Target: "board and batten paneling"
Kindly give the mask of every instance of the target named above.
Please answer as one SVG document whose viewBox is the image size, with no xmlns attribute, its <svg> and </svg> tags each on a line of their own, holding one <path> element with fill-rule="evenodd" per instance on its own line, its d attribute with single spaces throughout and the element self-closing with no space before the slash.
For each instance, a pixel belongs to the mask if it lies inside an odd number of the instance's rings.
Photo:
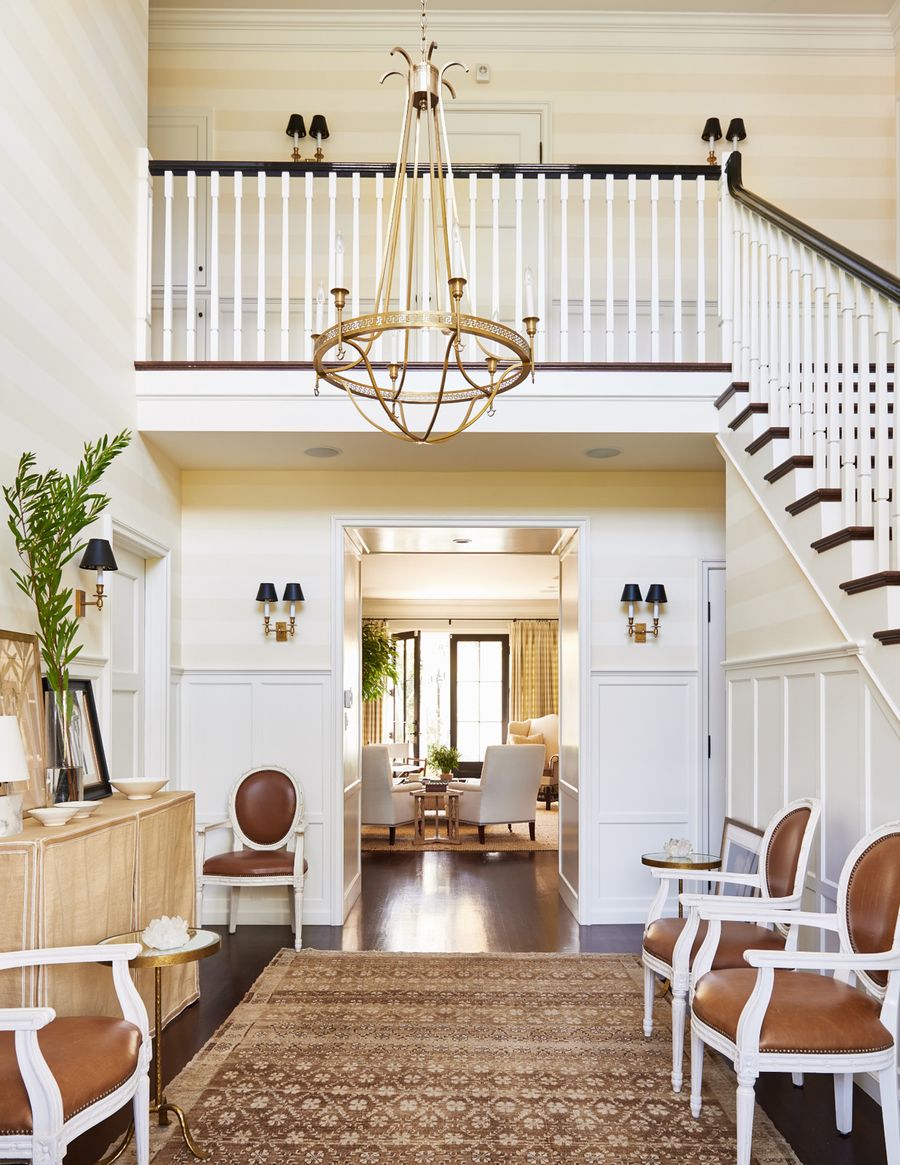
<svg viewBox="0 0 900 1165">
<path fill-rule="evenodd" d="M 304 922 L 326 924 L 330 922 L 327 897 L 331 851 L 331 829 L 326 824 L 329 808 L 329 781 L 334 770 L 331 724 L 331 675 L 323 671 L 288 672 L 184 671 L 180 685 L 181 759 L 180 786 L 196 790 L 198 825 L 226 819 L 229 790 L 241 774 L 251 768 L 273 763 L 295 774 L 304 792 L 306 817 L 305 855 L 309 863 L 304 900 Z M 239 923 L 288 923 L 289 917 L 287 889 L 252 890 L 241 895 Z M 203 922 L 220 924 L 227 921 L 227 891 L 211 886 L 205 891 Z M 208 854 L 228 849 L 232 836 L 225 830 L 210 834 Z"/>
<path fill-rule="evenodd" d="M 697 844 L 700 826 L 700 782 L 698 676 L 696 672 L 594 672 L 591 679 L 592 750 L 594 779 L 590 793 L 590 819 L 594 835 L 586 839 L 595 865 L 592 923 L 644 922 L 657 884 L 641 861 L 641 854 L 660 850 L 668 836 L 689 837 Z"/>
<path fill-rule="evenodd" d="M 817 898 L 814 909 L 834 910 L 839 874 L 847 855 L 860 836 L 880 824 L 900 818 L 900 725 L 862 666 L 855 644 L 842 649 L 726 663 L 729 703 L 729 815 L 763 828 L 778 807 L 799 797 L 814 796 L 822 799 L 822 818 L 809 869 L 808 888 Z"/>
</svg>

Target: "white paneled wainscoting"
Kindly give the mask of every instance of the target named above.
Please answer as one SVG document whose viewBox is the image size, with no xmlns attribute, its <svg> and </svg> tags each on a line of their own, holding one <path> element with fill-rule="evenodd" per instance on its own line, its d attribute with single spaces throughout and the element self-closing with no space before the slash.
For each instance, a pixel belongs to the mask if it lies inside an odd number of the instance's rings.
<svg viewBox="0 0 900 1165">
<path fill-rule="evenodd" d="M 880 824 L 900 818 L 900 737 L 896 712 L 891 710 L 865 669 L 856 644 L 836 648 L 727 662 L 729 741 L 728 814 L 763 827 L 775 809 L 795 797 L 821 797 L 824 811 L 808 874 L 811 909 L 834 911 L 840 869 L 851 848 L 863 834 Z"/>
<path fill-rule="evenodd" d="M 195 790 L 197 824 L 207 824 L 226 819 L 229 788 L 250 767 L 272 764 L 286 768 L 298 778 L 304 793 L 307 825 L 304 851 L 309 865 L 304 898 L 304 922 L 316 924 L 333 923 L 333 904 L 327 896 L 335 880 L 331 873 L 335 858 L 332 833 L 335 760 L 331 724 L 332 679 L 329 671 L 184 670 L 179 678 L 179 786 Z M 288 892 L 281 887 L 243 892 L 238 923 L 289 923 Z M 203 922 L 219 924 L 227 922 L 227 892 L 217 887 L 206 888 Z M 226 848 L 231 840 L 228 830 L 210 835 L 210 854 Z"/>
</svg>

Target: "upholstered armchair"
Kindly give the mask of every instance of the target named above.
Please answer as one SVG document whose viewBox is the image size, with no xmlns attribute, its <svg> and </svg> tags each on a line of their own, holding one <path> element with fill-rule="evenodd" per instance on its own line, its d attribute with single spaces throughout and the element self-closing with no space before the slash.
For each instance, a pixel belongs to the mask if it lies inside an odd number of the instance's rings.
<svg viewBox="0 0 900 1165">
<path fill-rule="evenodd" d="M 21 1159 L 53 1165 L 63 1161 L 70 1141 L 132 1101 L 137 1164 L 146 1165 L 149 1160 L 149 1070 L 151 1047 L 146 1010 L 129 974 L 128 961 L 141 951 L 140 943 L 14 951 L 0 954 L 0 970 L 80 963 L 111 962 L 114 987 L 123 1017 L 58 1017 L 51 1007 L 0 1008 L 0 1159 Z"/>
<path fill-rule="evenodd" d="M 508 725 L 507 744 L 542 743 L 545 751 L 543 775 L 537 798 L 544 801 L 548 811 L 553 800 L 559 800 L 559 716 L 555 712 L 544 716 L 521 721 L 510 721 Z M 539 738 L 533 741 L 529 741 L 530 737 Z"/>
<path fill-rule="evenodd" d="M 230 888 L 229 933 L 234 933 L 237 925 L 239 894 L 242 888 L 266 886 L 285 886 L 291 889 L 291 911 L 296 951 L 301 949 L 303 888 L 308 865 L 304 857 L 305 826 L 302 791 L 296 779 L 287 770 L 273 766 L 246 771 L 234 785 L 229 796 L 228 820 L 197 828 L 196 920 L 201 925 L 204 889 L 206 885 L 221 885 Z M 206 857 L 206 840 L 211 832 L 228 827 L 232 832 L 232 850 Z"/>
<path fill-rule="evenodd" d="M 900 821 L 873 830 L 854 847 L 843 867 L 838 886 L 836 914 L 820 914 L 778 910 L 761 901 L 721 897 L 704 901 L 697 910 L 708 926 L 708 935 L 696 958 L 691 1033 L 691 1112 L 700 1117 L 704 1046 L 714 1048 L 733 1062 L 737 1078 L 737 1165 L 750 1165 L 756 1077 L 762 1072 L 822 1073 L 833 1074 L 837 1129 L 844 1134 L 851 1132 L 853 1074 L 870 1072 L 878 1077 L 888 1165 L 900 1165 L 900 1122 L 897 1081 L 897 1029 L 900 976 Z M 716 947 L 726 925 L 738 921 L 750 926 L 769 923 L 816 928 L 837 939 L 839 950 L 746 950 L 742 965 L 715 970 Z"/>
<path fill-rule="evenodd" d="M 363 745 L 361 767 L 361 822 L 365 825 L 384 826 L 388 828 L 390 846 L 395 843 L 397 826 L 414 821 L 414 803 L 409 793 L 424 786 L 418 781 L 395 781 L 393 777 L 390 746 L 385 744 Z"/>
<path fill-rule="evenodd" d="M 486 748 L 480 780 L 452 781 L 448 787 L 462 791 L 459 810 L 460 821 L 477 825 L 480 843 L 485 845 L 485 825 L 490 824 L 528 822 L 530 838 L 535 840 L 535 821 L 537 792 L 543 776 L 545 750 L 542 744 L 525 744 L 521 745 L 493 745 Z"/>
<path fill-rule="evenodd" d="M 762 897 L 740 901 L 762 902 L 785 913 L 800 909 L 811 845 L 820 815 L 820 801 L 800 798 L 779 811 L 770 821 L 761 840 L 757 874 L 745 874 L 653 868 L 651 874 L 659 879 L 659 887 L 649 912 L 642 945 L 642 961 L 644 965 L 644 1035 L 651 1036 L 653 996 L 656 975 L 669 979 L 672 991 L 672 1087 L 675 1092 L 682 1090 L 684 1030 L 692 963 L 706 935 L 706 924 L 701 922 L 697 907 L 708 900 L 707 895 L 684 895 L 683 900 L 688 909 L 686 918 L 662 917 L 668 891 L 678 880 L 712 882 L 721 894 L 730 886 L 740 886 Z M 715 957 L 715 968 L 743 966 L 743 952 L 748 949 L 784 950 L 788 941 L 795 946 L 797 936 L 784 925 L 772 926 L 751 919 L 726 924 Z"/>
</svg>

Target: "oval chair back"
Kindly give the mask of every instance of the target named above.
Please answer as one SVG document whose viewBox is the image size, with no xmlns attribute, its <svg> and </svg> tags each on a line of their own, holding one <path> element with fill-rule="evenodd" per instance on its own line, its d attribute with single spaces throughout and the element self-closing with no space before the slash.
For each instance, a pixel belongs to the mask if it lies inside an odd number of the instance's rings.
<svg viewBox="0 0 900 1165">
<path fill-rule="evenodd" d="M 229 810 L 236 838 L 249 848 L 256 850 L 275 850 L 285 846 L 303 815 L 303 795 L 298 783 L 286 769 L 271 765 L 249 770 L 238 779 L 230 795 Z"/>
<path fill-rule="evenodd" d="M 869 834 L 852 851 L 843 868 L 838 889 L 839 932 L 842 948 L 850 953 L 867 954 L 887 951 L 892 947 L 900 909 L 900 822 L 892 822 Z M 859 969 L 855 973 L 876 998 L 884 1000 L 888 979 L 887 971 Z"/>
<path fill-rule="evenodd" d="M 760 845 L 759 870 L 761 878 L 761 893 L 763 897 L 772 897 L 799 902 L 802 896 L 809 854 L 821 810 L 820 800 L 813 798 L 801 798 L 790 803 L 772 817 L 768 824 Z"/>
</svg>

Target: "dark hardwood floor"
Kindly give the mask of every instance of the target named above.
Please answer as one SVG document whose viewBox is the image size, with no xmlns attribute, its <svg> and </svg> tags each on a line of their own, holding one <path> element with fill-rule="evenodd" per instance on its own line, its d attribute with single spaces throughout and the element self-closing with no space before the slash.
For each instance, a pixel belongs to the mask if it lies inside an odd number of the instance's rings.
<svg viewBox="0 0 900 1165">
<path fill-rule="evenodd" d="M 321 949 L 415 951 L 475 951 L 639 952 L 642 927 L 638 925 L 580 927 L 557 899 L 556 853 L 364 853 L 362 894 L 343 927 L 305 926 L 303 946 Z M 757 1086 L 757 1097 L 805 1165 L 883 1165 L 885 1159 L 879 1107 L 857 1088 L 852 1136 L 844 1138 L 835 1133 L 831 1077 L 808 1077 L 803 1089 L 794 1089 L 788 1076 L 763 1076 Z M 201 999 L 165 1029 L 166 1075 L 169 1080 L 186 1064 L 227 1017 L 277 950 L 293 942 L 288 927 L 247 926 L 228 937 L 224 927 L 221 953 L 200 963 Z M 121 1116 L 73 1143 L 66 1165 L 92 1165 L 127 1118 Z M 668 1038 L 661 1031 L 654 1038 Z"/>
</svg>

